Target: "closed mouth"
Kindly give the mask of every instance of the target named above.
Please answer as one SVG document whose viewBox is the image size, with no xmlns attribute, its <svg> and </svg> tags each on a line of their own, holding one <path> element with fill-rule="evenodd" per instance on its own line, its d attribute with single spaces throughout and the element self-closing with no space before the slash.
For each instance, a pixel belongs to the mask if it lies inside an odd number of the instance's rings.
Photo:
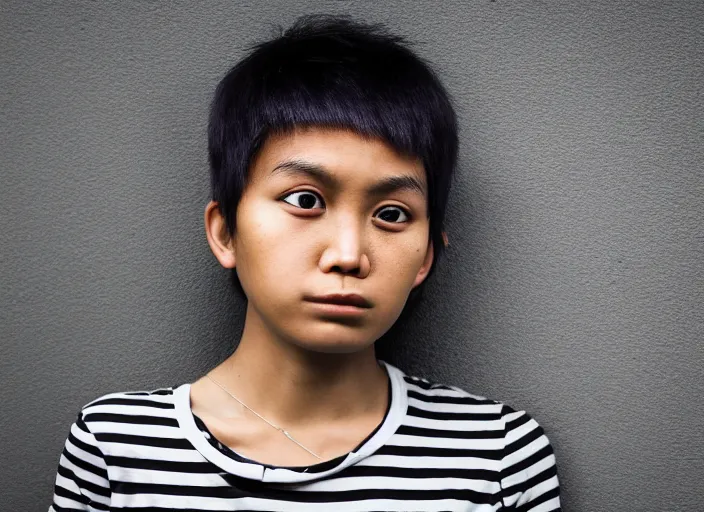
<svg viewBox="0 0 704 512">
<path fill-rule="evenodd" d="M 313 302 L 349 306 L 353 306 L 361 308 L 371 308 L 372 304 L 365 298 L 357 294 L 331 294 L 323 296 L 315 296 L 307 297 L 306 300 Z"/>
</svg>

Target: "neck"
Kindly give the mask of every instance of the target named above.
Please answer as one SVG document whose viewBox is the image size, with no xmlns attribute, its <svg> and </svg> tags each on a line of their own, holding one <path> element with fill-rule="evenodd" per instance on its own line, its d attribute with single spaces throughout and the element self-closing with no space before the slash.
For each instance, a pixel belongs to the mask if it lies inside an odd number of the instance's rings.
<svg viewBox="0 0 704 512">
<path fill-rule="evenodd" d="M 386 372 L 377 361 L 373 344 L 356 353 L 324 353 L 307 350 L 296 345 L 278 340 L 267 331 L 248 307 L 244 330 L 239 345 L 234 353 L 213 371 L 213 375 L 229 390 L 247 405 L 272 422 L 290 427 L 301 427 L 328 422 L 342 422 L 348 419 L 377 414 L 387 407 L 388 380 Z"/>
</svg>

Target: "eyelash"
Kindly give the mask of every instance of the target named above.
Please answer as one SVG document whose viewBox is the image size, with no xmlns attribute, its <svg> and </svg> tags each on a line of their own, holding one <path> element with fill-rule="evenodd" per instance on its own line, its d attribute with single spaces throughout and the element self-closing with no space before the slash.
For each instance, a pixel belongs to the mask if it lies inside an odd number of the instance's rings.
<svg viewBox="0 0 704 512">
<path fill-rule="evenodd" d="M 287 201 L 284 200 L 293 194 L 300 193 L 304 193 L 313 195 L 317 198 L 324 204 L 322 197 L 320 197 L 318 193 L 310 190 L 295 190 L 297 191 L 289 192 L 279 199 L 289 204 L 303 210 L 310 210 L 307 208 L 302 208 Z M 402 222 L 384 221 L 393 224 L 401 224 L 409 222 L 413 218 L 409 211 L 402 207 L 395 205 L 387 205 L 383 207 L 377 212 L 383 211 L 387 208 L 395 208 L 401 211 L 407 218 L 407 220 Z"/>
</svg>

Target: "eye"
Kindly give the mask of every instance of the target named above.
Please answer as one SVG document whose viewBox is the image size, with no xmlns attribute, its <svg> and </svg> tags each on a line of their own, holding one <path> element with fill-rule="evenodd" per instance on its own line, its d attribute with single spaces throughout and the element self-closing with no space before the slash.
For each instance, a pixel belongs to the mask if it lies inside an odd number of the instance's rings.
<svg viewBox="0 0 704 512">
<path fill-rule="evenodd" d="M 388 206 L 383 208 L 379 212 L 379 218 L 385 222 L 398 223 L 407 222 L 410 218 L 410 214 L 403 209 L 399 207 L 395 206 Z"/>
<path fill-rule="evenodd" d="M 321 206 L 317 206 L 319 208 L 323 207 L 322 199 L 316 194 L 310 191 L 297 191 L 286 195 L 282 199 L 286 202 L 302 209 L 311 209 L 315 208 L 317 202 L 320 202 Z M 291 200 L 287 199 L 289 198 L 294 198 Z"/>
</svg>

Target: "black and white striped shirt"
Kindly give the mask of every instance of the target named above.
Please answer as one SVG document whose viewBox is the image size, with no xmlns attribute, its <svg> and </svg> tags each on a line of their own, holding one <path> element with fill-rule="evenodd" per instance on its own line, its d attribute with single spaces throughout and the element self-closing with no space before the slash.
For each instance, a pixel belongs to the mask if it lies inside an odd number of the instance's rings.
<svg viewBox="0 0 704 512">
<path fill-rule="evenodd" d="M 306 467 L 278 467 L 261 464 L 243 457 L 220 443 L 190 408 L 190 383 L 147 391 L 120 392 L 104 395 L 83 406 L 71 428 L 59 461 L 53 503 L 48 512 L 124 510 L 146 512 L 177 510 L 184 512 L 245 510 L 313 512 L 410 511 L 447 511 L 484 512 L 502 510 L 539 512 L 560 511 L 558 479 L 553 449 L 539 424 L 524 412 L 514 410 L 504 404 L 467 393 L 461 389 L 406 375 L 399 369 L 383 361 L 390 380 L 390 401 L 384 420 L 355 450 L 338 458 Z"/>
</svg>

